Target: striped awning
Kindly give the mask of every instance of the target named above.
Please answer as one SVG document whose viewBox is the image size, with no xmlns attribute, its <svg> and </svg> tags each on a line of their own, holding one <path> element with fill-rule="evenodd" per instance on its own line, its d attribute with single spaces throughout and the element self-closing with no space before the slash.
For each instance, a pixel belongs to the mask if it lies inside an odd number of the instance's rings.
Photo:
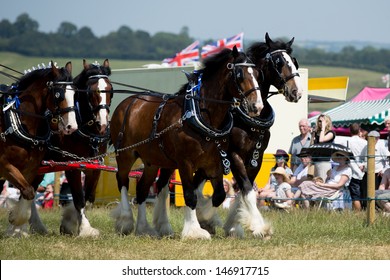
<svg viewBox="0 0 390 280">
<path fill-rule="evenodd" d="M 383 99 L 381 100 L 371 100 L 355 102 L 350 101 L 343 104 L 335 108 L 328 111 L 324 112 L 324 114 L 329 115 L 332 121 L 334 127 L 346 127 L 355 122 L 359 123 L 361 125 L 372 125 L 374 124 L 379 125 L 383 124 L 386 117 L 390 115 L 390 99 Z M 309 119 L 310 123 L 315 123 L 318 116 L 316 116 Z"/>
</svg>

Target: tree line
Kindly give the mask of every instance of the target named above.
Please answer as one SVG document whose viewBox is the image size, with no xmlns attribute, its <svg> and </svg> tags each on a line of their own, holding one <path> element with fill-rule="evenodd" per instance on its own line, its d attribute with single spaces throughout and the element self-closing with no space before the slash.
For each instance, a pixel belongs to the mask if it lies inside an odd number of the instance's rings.
<svg viewBox="0 0 390 280">
<path fill-rule="evenodd" d="M 59 57 L 89 57 L 133 60 L 160 60 L 170 57 L 196 40 L 189 36 L 189 29 L 184 26 L 178 34 L 159 32 L 152 36 L 148 32 L 140 30 L 133 30 L 129 27 L 123 25 L 116 31 L 104 36 L 97 37 L 88 26 L 79 28 L 71 22 L 62 22 L 56 32 L 46 33 L 39 31 L 39 23 L 35 20 L 30 18 L 26 12 L 17 17 L 13 23 L 6 19 L 0 20 L 0 51 L 15 52 L 26 56 Z M 370 46 L 359 50 L 352 46 L 345 47 L 339 52 L 328 52 L 318 48 L 310 49 L 304 48 L 294 45 L 294 54 L 303 65 L 315 65 L 336 66 L 371 70 L 381 72 L 390 73 L 390 49 L 380 49 Z M 252 42 L 245 42 L 248 46 Z"/>
</svg>

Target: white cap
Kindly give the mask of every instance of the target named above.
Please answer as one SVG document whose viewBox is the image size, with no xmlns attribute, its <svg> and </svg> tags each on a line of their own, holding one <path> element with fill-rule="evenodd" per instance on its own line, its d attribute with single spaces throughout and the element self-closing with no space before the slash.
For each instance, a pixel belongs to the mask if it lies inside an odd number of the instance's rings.
<svg viewBox="0 0 390 280">
<path fill-rule="evenodd" d="M 379 137 L 380 137 L 380 133 L 378 131 L 374 130 L 370 132 L 369 132 L 368 136 Z"/>
</svg>

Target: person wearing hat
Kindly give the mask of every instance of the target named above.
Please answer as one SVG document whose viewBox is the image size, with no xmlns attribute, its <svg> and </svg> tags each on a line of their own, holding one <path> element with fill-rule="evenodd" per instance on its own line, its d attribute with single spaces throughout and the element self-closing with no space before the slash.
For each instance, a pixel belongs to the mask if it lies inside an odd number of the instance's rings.
<svg viewBox="0 0 390 280">
<path fill-rule="evenodd" d="M 296 156 L 299 158 L 301 162 L 294 172 L 289 182 L 294 193 L 297 189 L 297 188 L 303 181 L 310 180 L 313 178 L 313 174 L 314 173 L 310 174 L 309 169 L 312 163 L 312 160 L 311 155 L 307 148 L 303 148 L 299 154 Z"/>
<path fill-rule="evenodd" d="M 390 155 L 390 152 L 386 148 L 384 144 L 379 141 L 380 137 L 380 133 L 375 130 L 368 132 L 368 137 L 375 137 L 375 189 L 377 190 L 381 182 L 382 176 L 385 170 L 389 167 L 387 159 Z M 362 149 L 361 157 L 364 161 L 363 166 L 365 174 L 363 179 L 362 186 L 367 186 L 367 161 L 368 149 L 368 145 Z M 364 187 L 362 195 L 365 199 L 367 196 L 367 191 Z"/>
<path fill-rule="evenodd" d="M 273 171 L 271 172 L 275 178 L 277 183 L 275 187 L 275 193 L 271 197 L 273 200 L 273 205 L 278 208 L 284 209 L 287 208 L 291 208 L 292 203 L 292 199 L 295 195 L 292 193 L 290 184 L 288 182 L 290 179 L 286 172 L 284 168 L 280 167 L 278 167 Z"/>
<path fill-rule="evenodd" d="M 299 185 L 299 190 L 295 193 L 294 198 L 312 199 L 325 198 L 329 198 L 335 195 L 337 191 L 341 191 L 344 186 L 349 185 L 350 180 L 352 176 L 352 170 L 349 164 L 349 153 L 342 151 L 337 151 L 332 154 L 331 159 L 336 163 L 328 173 L 325 183 L 321 181 L 305 181 Z M 306 209 L 310 207 L 310 201 L 305 199 L 303 205 Z M 344 208 L 342 201 L 337 201 L 338 205 L 336 208 Z M 342 197 L 342 193 L 341 193 L 339 197 Z"/>
<path fill-rule="evenodd" d="M 276 179 L 272 172 L 276 170 L 276 168 L 280 167 L 284 169 L 286 173 L 290 178 L 293 173 L 289 166 L 288 167 L 289 156 L 285 150 L 281 149 L 277 149 L 276 153 L 274 154 L 275 160 L 276 162 L 274 166 L 271 170 L 269 178 L 267 183 L 264 187 L 259 189 L 258 193 L 259 205 L 261 207 L 266 205 L 265 200 L 267 198 L 274 196 L 277 183 Z"/>
</svg>

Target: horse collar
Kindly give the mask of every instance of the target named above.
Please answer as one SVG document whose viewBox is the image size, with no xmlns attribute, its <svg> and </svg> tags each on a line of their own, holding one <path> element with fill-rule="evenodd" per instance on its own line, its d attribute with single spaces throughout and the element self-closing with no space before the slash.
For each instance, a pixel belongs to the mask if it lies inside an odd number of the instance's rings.
<svg viewBox="0 0 390 280">
<path fill-rule="evenodd" d="M 200 93 L 201 76 L 200 74 L 197 85 L 192 82 L 188 83 L 187 93 L 185 97 L 184 106 L 184 111 L 183 120 L 187 121 L 190 127 L 199 133 L 207 139 L 217 139 L 226 138 L 230 133 L 233 126 L 233 117 L 230 111 L 228 113 L 228 118 L 227 123 L 224 128 L 220 130 L 212 127 L 205 123 L 200 113 L 200 110 L 198 98 Z"/>
</svg>

